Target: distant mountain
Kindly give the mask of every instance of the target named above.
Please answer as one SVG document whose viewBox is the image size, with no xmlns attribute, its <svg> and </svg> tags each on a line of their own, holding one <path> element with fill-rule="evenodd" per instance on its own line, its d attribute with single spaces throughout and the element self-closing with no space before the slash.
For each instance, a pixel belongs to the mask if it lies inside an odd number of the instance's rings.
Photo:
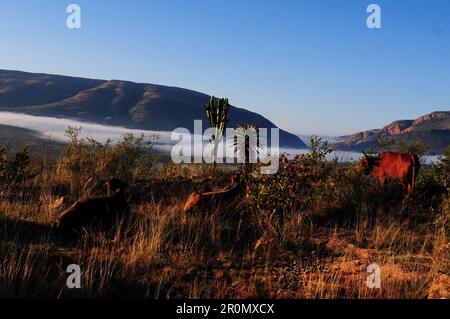
<svg viewBox="0 0 450 319">
<path fill-rule="evenodd" d="M 203 130 L 208 126 L 203 106 L 210 97 L 205 94 L 180 88 L 157 85 L 114 80 L 108 81 L 53 75 L 0 70 L 0 111 L 7 111 L 35 115 L 65 118 L 136 129 L 167 131 L 180 127 L 186 127 L 193 133 L 194 119 L 203 119 Z M 233 128 L 236 124 L 255 124 L 260 127 L 271 128 L 277 127 L 270 121 L 257 113 L 232 106 L 229 111 L 230 121 L 228 125 Z M 280 147 L 307 148 L 300 138 L 280 129 Z"/>
<path fill-rule="evenodd" d="M 419 140 L 426 143 L 429 147 L 428 153 L 433 154 L 440 154 L 444 149 L 450 145 L 450 111 L 438 111 L 422 116 L 415 120 L 399 120 L 387 125 L 380 129 L 376 129 L 357 133 L 352 135 L 338 137 L 338 142 L 333 144 L 334 148 L 338 150 L 347 150 L 358 151 L 363 150 L 377 146 L 377 139 L 381 137 L 391 139 L 394 141 L 404 141 L 407 145 Z"/>
</svg>

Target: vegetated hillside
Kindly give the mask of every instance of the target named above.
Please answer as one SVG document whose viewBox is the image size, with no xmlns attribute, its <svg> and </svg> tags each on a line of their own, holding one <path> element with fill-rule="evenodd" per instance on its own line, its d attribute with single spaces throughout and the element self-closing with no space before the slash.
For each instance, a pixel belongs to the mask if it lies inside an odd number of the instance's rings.
<svg viewBox="0 0 450 319">
<path fill-rule="evenodd" d="M 16 152 L 22 148 L 28 146 L 31 153 L 34 154 L 44 155 L 45 154 L 50 155 L 54 155 L 59 154 L 62 150 L 65 144 L 49 139 L 40 136 L 39 133 L 32 130 L 5 125 L 0 124 L 0 146 L 9 142 L 10 150 L 12 152 Z"/>
<path fill-rule="evenodd" d="M 420 117 L 415 120 L 399 120 L 387 125 L 381 129 L 376 129 L 357 133 L 352 135 L 339 137 L 340 141 L 334 144 L 334 147 L 339 150 L 348 150 L 359 151 L 377 146 L 377 139 L 382 138 L 388 138 L 394 141 L 402 141 L 408 145 L 418 141 L 424 142 L 429 146 L 428 153 L 433 154 L 440 154 L 444 149 L 450 145 L 450 111 L 438 111 Z"/>
<path fill-rule="evenodd" d="M 138 129 L 157 130 L 171 130 L 181 127 L 188 128 L 193 132 L 195 118 L 203 120 L 203 129 L 207 128 L 208 124 L 203 106 L 210 97 L 205 94 L 185 89 L 158 85 L 114 80 L 110 81 L 96 80 L 63 76 L 0 70 L 0 111 L 9 111 L 34 115 L 59 117 Z M 237 124 L 255 124 L 260 127 L 269 128 L 276 127 L 271 121 L 256 113 L 238 107 L 230 107 L 229 114 L 230 121 L 227 126 L 233 127 Z M 306 148 L 305 144 L 296 136 L 280 129 L 280 146 L 299 148 Z"/>
</svg>

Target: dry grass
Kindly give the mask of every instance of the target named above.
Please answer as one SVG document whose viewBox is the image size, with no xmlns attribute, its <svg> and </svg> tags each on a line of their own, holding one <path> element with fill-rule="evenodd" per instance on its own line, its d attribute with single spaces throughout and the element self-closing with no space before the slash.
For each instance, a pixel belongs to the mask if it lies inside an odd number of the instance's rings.
<svg viewBox="0 0 450 319">
<path fill-rule="evenodd" d="M 95 298 L 110 297 L 137 298 L 406 298 L 448 297 L 449 256 L 450 246 L 447 226 L 435 223 L 437 215 L 450 214 L 447 202 L 432 203 L 436 213 L 423 218 L 423 212 L 411 208 L 406 216 L 397 214 L 401 203 L 385 206 L 374 194 L 385 196 L 382 189 L 371 181 L 363 189 L 348 167 L 334 167 L 335 174 L 324 182 L 320 195 L 302 193 L 300 209 L 290 208 L 280 216 L 255 208 L 249 195 L 237 203 L 226 206 L 211 207 L 210 211 L 193 213 L 184 223 L 180 212 L 183 202 L 193 190 L 208 189 L 215 184 L 224 184 L 234 168 L 218 168 L 214 171 L 209 167 L 198 165 L 191 167 L 169 166 L 146 177 L 146 185 L 133 188 L 131 207 L 133 223 L 124 223 L 112 234 L 99 233 L 88 229 L 75 241 L 60 240 L 53 234 L 50 226 L 57 213 L 52 204 L 62 195 L 73 195 L 68 181 L 54 174 L 54 166 L 46 162 L 38 175 L 19 185 L 3 191 L 0 200 L 0 298 Z M 79 264 L 82 271 L 82 289 L 68 289 L 66 267 L 71 264 Z M 366 284 L 367 266 L 376 262 L 381 268 L 381 289 L 369 289 Z M 312 206 L 305 196 L 312 196 Z M 89 176 L 79 176 L 80 180 L 87 180 Z M 374 220 L 373 209 L 377 214 Z"/>
</svg>

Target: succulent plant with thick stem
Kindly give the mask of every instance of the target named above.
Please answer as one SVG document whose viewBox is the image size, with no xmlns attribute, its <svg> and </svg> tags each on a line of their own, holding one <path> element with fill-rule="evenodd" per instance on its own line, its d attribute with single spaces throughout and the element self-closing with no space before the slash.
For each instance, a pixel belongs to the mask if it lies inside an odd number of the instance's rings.
<svg viewBox="0 0 450 319">
<path fill-rule="evenodd" d="M 206 115 L 209 121 L 210 127 L 214 129 L 214 133 L 209 141 L 214 144 L 214 166 L 216 166 L 216 162 L 218 145 L 220 142 L 224 133 L 224 131 L 229 120 L 227 117 L 229 108 L 229 104 L 228 99 L 223 98 L 221 99 L 212 96 L 209 101 L 205 105 Z"/>
</svg>

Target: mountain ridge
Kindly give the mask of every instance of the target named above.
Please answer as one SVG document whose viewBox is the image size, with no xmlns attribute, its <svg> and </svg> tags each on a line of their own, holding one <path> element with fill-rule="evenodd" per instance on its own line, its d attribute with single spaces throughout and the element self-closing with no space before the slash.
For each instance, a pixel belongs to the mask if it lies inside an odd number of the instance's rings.
<svg viewBox="0 0 450 319">
<path fill-rule="evenodd" d="M 429 146 L 428 153 L 432 154 L 441 153 L 441 151 L 450 145 L 450 111 L 435 111 L 421 116 L 416 119 L 408 120 L 398 120 L 386 125 L 380 129 L 374 129 L 339 137 L 339 142 L 333 144 L 333 147 L 338 150 L 344 150 L 359 151 L 370 148 L 377 147 L 377 138 L 389 138 L 395 141 L 401 141 L 410 144 L 416 141 L 420 140 L 424 142 Z"/>
<path fill-rule="evenodd" d="M 0 69 L 0 111 L 6 111 L 41 116 L 50 116 L 92 122 L 105 125 L 121 126 L 132 129 L 138 129 L 168 131 L 181 127 L 194 131 L 194 119 L 201 119 L 205 130 L 208 122 L 206 118 L 203 106 L 211 96 L 206 94 L 188 89 L 154 84 L 117 80 L 101 80 L 50 74 L 3 70 Z M 230 105 L 228 126 L 233 127 L 238 124 L 254 124 L 270 129 L 278 126 L 258 113 Z M 284 130 L 280 129 L 280 147 L 306 148 L 305 144 L 299 137 Z"/>
</svg>

